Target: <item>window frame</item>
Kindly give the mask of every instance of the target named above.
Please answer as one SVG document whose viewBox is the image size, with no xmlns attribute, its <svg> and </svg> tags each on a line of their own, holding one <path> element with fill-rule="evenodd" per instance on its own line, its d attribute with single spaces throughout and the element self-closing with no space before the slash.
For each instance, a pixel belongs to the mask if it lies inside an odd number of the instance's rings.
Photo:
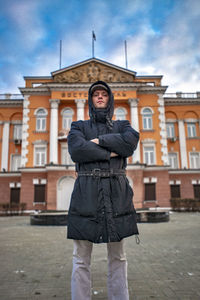
<svg viewBox="0 0 200 300">
<path fill-rule="evenodd" d="M 190 165 L 190 169 L 199 169 L 200 167 L 200 153 L 198 152 L 189 152 L 189 159 Z M 195 161 L 193 156 L 196 155 L 198 156 L 197 160 L 198 160 L 196 165 L 196 159 L 195 157 Z M 192 167 L 193 163 L 194 162 L 195 162 L 196 166 L 197 167 Z"/>
<path fill-rule="evenodd" d="M 34 187 L 34 203 L 41 204 L 47 203 L 46 202 L 46 184 L 35 184 Z M 43 196 L 42 194 L 43 198 L 42 200 L 44 201 L 36 201 L 37 195 L 38 194 L 42 191 L 37 190 L 39 191 L 36 190 L 40 188 L 43 188 L 43 192 L 42 190 Z"/>
<path fill-rule="evenodd" d="M 42 132 L 46 131 L 46 124 L 47 116 L 48 114 L 46 109 L 42 107 L 38 108 L 35 112 L 36 118 L 36 125 L 35 127 L 37 132 Z M 39 112 L 42 110 L 43 110 L 43 113 Z"/>
<path fill-rule="evenodd" d="M 178 153 L 176 152 L 169 152 L 168 155 L 168 157 L 170 168 L 174 169 L 178 169 L 179 168 L 179 164 Z M 176 164 L 177 162 L 176 167 L 174 163 L 174 159 L 172 156 L 176 157 Z M 170 163 L 170 158 L 173 159 L 173 161 L 172 166 Z"/>
<path fill-rule="evenodd" d="M 175 136 L 175 124 L 171 122 L 167 122 L 166 124 L 167 138 L 174 138 Z"/>
<path fill-rule="evenodd" d="M 194 199 L 200 199 L 200 184 L 193 184 Z M 198 193 L 198 195 L 196 198 L 196 194 Z"/>
<path fill-rule="evenodd" d="M 16 140 L 22 140 L 22 124 L 14 124 L 13 131 L 13 139 Z"/>
<path fill-rule="evenodd" d="M 151 108 L 149 107 L 144 107 L 142 110 L 142 120 L 143 130 L 153 130 L 153 112 Z M 146 109 L 146 113 L 145 111 Z M 148 109 L 148 113 L 147 111 Z"/>
<path fill-rule="evenodd" d="M 180 184 L 171 184 L 170 187 L 170 194 L 171 198 L 181 198 L 181 191 Z M 177 195 L 173 195 L 173 193 L 175 194 Z"/>
<path fill-rule="evenodd" d="M 21 167 L 21 155 L 19 154 L 11 154 L 10 165 L 10 170 L 13 172 L 19 171 L 17 170 Z M 17 163 L 17 159 L 15 163 L 13 160 L 15 156 L 20 162 L 20 163 Z M 17 168 L 14 166 L 18 165 L 19 164 L 19 165 Z"/>
<path fill-rule="evenodd" d="M 45 165 L 47 162 L 47 146 L 43 144 L 37 144 L 39 145 L 34 145 L 34 166 L 36 167 L 40 167 L 45 166 Z M 41 154 L 39 156 L 39 162 L 41 162 L 41 163 L 37 164 L 36 161 L 37 163 L 37 156 L 36 158 L 37 153 L 37 149 L 40 148 L 44 148 L 44 151 L 42 152 L 41 150 Z M 44 155 L 44 164 L 42 164 L 42 159 L 42 155 L 43 154 L 45 154 Z"/>
<path fill-rule="evenodd" d="M 193 138 L 197 137 L 196 123 L 194 122 L 188 122 L 187 125 L 187 137 L 189 138 Z"/>
<path fill-rule="evenodd" d="M 144 202 L 153 202 L 151 201 L 155 202 L 156 200 L 156 183 L 145 183 L 144 186 L 145 184 L 144 198 Z M 149 193 L 152 193 L 153 195 L 153 196 L 148 198 Z M 149 189 L 153 189 L 149 191 L 149 190 L 148 189 Z M 147 186 L 148 188 L 147 190 Z"/>
<path fill-rule="evenodd" d="M 65 144 L 61 144 L 61 164 L 64 165 L 74 165 L 74 163 L 71 158 L 71 157 L 68 151 L 68 147 L 67 143 Z M 67 152 L 66 154 L 62 153 L 66 151 Z"/>
<path fill-rule="evenodd" d="M 62 119 L 62 129 L 69 130 L 71 126 L 71 124 L 73 121 L 74 110 L 70 107 L 66 107 L 61 111 Z M 67 111 L 71 112 L 71 114 L 67 115 L 69 116 L 65 115 L 66 110 Z M 68 126 L 65 126 L 66 125 Z"/>
<path fill-rule="evenodd" d="M 156 165 L 156 156 L 155 149 L 155 145 L 151 144 L 144 144 L 143 147 L 143 162 L 147 165 Z M 145 148 L 148 148 L 146 147 L 151 148 L 153 149 L 152 154 L 153 152 L 153 163 L 147 163 L 146 161 L 146 157 L 145 153 L 147 153 L 147 151 L 145 151 Z M 151 151 L 149 155 L 148 153 L 148 159 L 150 158 L 151 161 Z"/>
<path fill-rule="evenodd" d="M 115 110 L 115 119 L 118 120 L 126 120 L 127 110 L 123 107 L 117 107 Z M 119 112 L 116 112 L 120 110 L 124 112 L 122 113 L 117 113 Z M 118 116 L 120 117 L 117 117 Z"/>
</svg>

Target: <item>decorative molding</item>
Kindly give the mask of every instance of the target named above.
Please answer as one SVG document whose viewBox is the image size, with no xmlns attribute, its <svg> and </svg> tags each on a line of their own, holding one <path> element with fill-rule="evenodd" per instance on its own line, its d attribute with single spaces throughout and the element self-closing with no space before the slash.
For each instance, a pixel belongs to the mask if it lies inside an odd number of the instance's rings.
<svg viewBox="0 0 200 300">
<path fill-rule="evenodd" d="M 164 100 L 162 95 L 157 95 L 159 96 L 158 101 L 157 100 L 159 106 L 158 109 L 159 113 L 158 120 L 159 118 L 160 135 L 161 139 L 160 140 L 161 146 L 161 150 L 162 154 L 161 158 L 164 165 L 169 165 L 168 152 L 167 139 L 166 122 L 165 117 L 165 113 Z"/>
<path fill-rule="evenodd" d="M 28 160 L 27 156 L 28 154 L 28 144 L 29 144 L 28 140 L 29 132 L 28 134 L 29 125 L 29 123 L 28 125 L 30 119 L 29 116 L 30 109 L 29 108 L 30 103 L 29 99 L 29 95 L 26 95 L 24 98 L 23 106 L 23 110 L 22 135 L 22 139 L 21 162 L 21 166 L 24 167 L 25 167 Z"/>
</svg>

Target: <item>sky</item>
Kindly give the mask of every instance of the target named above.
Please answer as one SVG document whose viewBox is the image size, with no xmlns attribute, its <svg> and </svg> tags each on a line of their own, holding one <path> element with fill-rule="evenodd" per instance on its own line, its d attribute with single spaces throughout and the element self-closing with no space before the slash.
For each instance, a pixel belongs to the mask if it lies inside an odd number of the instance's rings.
<svg viewBox="0 0 200 300">
<path fill-rule="evenodd" d="M 96 34 L 95 49 L 95 57 L 121 67 L 125 67 L 125 50 L 124 41 L 127 41 L 127 53 L 128 69 L 135 71 L 139 75 L 163 75 L 162 84 L 168 86 L 167 92 L 181 91 L 190 93 L 200 91 L 200 0 L 55 0 L 0 0 L 0 93 L 19 93 L 18 87 L 24 87 L 24 76 L 50 76 L 53 71 L 59 69 L 60 40 L 62 40 L 62 68 L 84 61 L 92 57 L 92 30 Z"/>
</svg>

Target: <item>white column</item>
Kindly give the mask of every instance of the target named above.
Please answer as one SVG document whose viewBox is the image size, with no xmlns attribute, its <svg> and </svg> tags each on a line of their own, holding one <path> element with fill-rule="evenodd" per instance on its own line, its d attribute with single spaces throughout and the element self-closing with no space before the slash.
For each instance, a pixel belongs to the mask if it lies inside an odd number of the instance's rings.
<svg viewBox="0 0 200 300">
<path fill-rule="evenodd" d="M 128 101 L 130 105 L 131 111 L 131 124 L 134 129 L 139 132 L 139 126 L 138 109 L 138 99 L 136 98 L 129 98 Z M 137 148 L 134 153 L 133 157 L 132 158 L 133 163 L 140 162 L 140 143 L 139 141 Z"/>
<path fill-rule="evenodd" d="M 9 122 L 4 122 L 3 129 L 2 147 L 2 151 L 1 164 L 1 170 L 6 169 L 4 170 L 8 171 L 8 161 L 9 145 L 9 132 L 10 126 Z"/>
<path fill-rule="evenodd" d="M 77 120 L 84 120 L 84 108 L 86 100 L 84 99 L 75 99 L 75 102 L 77 106 Z"/>
<path fill-rule="evenodd" d="M 188 168 L 187 152 L 186 145 L 185 129 L 184 125 L 184 121 L 182 120 L 178 120 L 179 136 L 180 153 L 181 157 L 181 168 Z"/>
<path fill-rule="evenodd" d="M 56 99 L 50 99 L 49 101 L 51 105 L 50 125 L 50 157 L 49 161 L 55 164 L 59 163 L 58 162 L 58 108 L 60 100 Z"/>
</svg>

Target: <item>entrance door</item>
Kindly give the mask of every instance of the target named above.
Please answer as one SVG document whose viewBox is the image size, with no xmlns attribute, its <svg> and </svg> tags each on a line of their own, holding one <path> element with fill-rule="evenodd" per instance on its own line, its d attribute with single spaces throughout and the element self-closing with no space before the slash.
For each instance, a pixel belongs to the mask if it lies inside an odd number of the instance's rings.
<svg viewBox="0 0 200 300">
<path fill-rule="evenodd" d="M 70 203 L 71 196 L 71 192 L 72 193 L 75 180 L 73 177 L 65 176 L 66 177 L 62 177 L 58 182 L 57 193 L 57 210 L 63 210 L 68 211 Z"/>
</svg>

